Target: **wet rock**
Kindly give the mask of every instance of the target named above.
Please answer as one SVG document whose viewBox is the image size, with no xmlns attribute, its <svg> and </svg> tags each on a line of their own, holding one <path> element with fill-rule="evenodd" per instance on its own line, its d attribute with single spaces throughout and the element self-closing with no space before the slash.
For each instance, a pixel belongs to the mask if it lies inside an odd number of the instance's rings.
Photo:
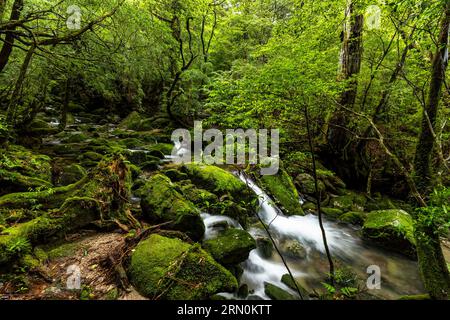
<svg viewBox="0 0 450 320">
<path fill-rule="evenodd" d="M 315 195 L 316 194 L 314 178 L 310 175 L 306 173 L 303 173 L 298 175 L 295 179 L 295 183 L 298 187 L 300 191 L 301 192 L 305 194 L 311 195 Z M 325 191 L 326 187 L 324 183 L 320 180 L 318 180 L 318 185 L 319 191 L 323 193 Z"/>
<path fill-rule="evenodd" d="M 258 178 L 264 190 L 270 195 L 271 195 L 275 202 L 283 211 L 287 215 L 304 215 L 304 213 L 300 203 L 299 195 L 289 174 L 284 170 L 280 168 L 278 174 L 274 175 L 269 175 L 263 176 Z"/>
<path fill-rule="evenodd" d="M 324 207 L 326 208 L 321 208 L 322 213 L 328 217 L 326 218 L 328 218 L 332 220 L 338 220 L 343 214 L 344 213 L 343 210 L 335 208 L 328 208 Z"/>
<path fill-rule="evenodd" d="M 307 256 L 307 252 L 302 243 L 301 243 L 297 240 L 293 239 L 289 239 L 284 241 L 281 246 L 281 251 L 287 256 L 291 258 L 298 259 L 305 259 Z"/>
<path fill-rule="evenodd" d="M 339 217 L 339 219 L 340 221 L 355 225 L 361 226 L 363 225 L 366 218 L 366 214 L 364 212 L 360 212 L 350 211 L 352 212 L 348 212 Z"/>
<path fill-rule="evenodd" d="M 244 284 L 240 286 L 238 290 L 237 294 L 239 298 L 244 299 L 249 295 L 249 289 L 247 284 Z"/>
<path fill-rule="evenodd" d="M 274 300 L 297 300 L 294 296 L 285 290 L 281 288 L 270 283 L 265 282 L 264 284 L 265 288 L 265 294 L 269 297 Z"/>
<path fill-rule="evenodd" d="M 268 237 L 258 236 L 256 239 L 257 246 L 259 254 L 264 258 L 268 259 L 269 258 L 272 256 L 274 249 L 273 243 L 272 242 Z"/>
<path fill-rule="evenodd" d="M 131 257 L 128 272 L 131 281 L 140 293 L 150 298 L 159 298 L 171 300 L 196 300 L 205 299 L 219 292 L 234 292 L 237 288 L 237 280 L 231 273 L 219 264 L 197 244 L 191 245 L 178 239 L 173 239 L 154 234 L 147 239 L 139 243 Z"/>
<path fill-rule="evenodd" d="M 170 227 L 176 230 L 186 232 L 192 239 L 197 240 L 202 239 L 205 229 L 199 210 L 195 207 L 193 203 L 184 198 L 177 190 L 176 187 L 169 178 L 161 174 L 157 174 L 147 181 L 144 186 L 140 189 L 138 194 L 142 197 L 141 201 L 141 205 L 144 217 L 151 222 L 156 223 L 171 222 Z"/>
<path fill-rule="evenodd" d="M 300 292 L 302 296 L 303 300 L 309 300 L 309 296 L 310 296 L 309 292 L 300 285 L 298 281 L 295 281 L 295 284 L 291 276 L 288 274 L 282 275 L 281 282 L 293 290 L 297 292 L 297 287 Z"/>
<path fill-rule="evenodd" d="M 412 217 L 405 211 L 397 209 L 391 210 L 372 211 L 368 215 L 362 229 L 363 236 L 367 239 L 372 241 L 388 249 L 392 250 L 414 257 L 415 253 L 414 225 Z"/>
<path fill-rule="evenodd" d="M 225 265 L 231 265 L 240 263 L 248 259 L 250 251 L 256 248 L 256 243 L 249 233 L 243 230 L 235 229 L 228 229 L 216 238 L 204 241 L 203 246 L 213 257 L 218 262 Z"/>
<path fill-rule="evenodd" d="M 55 183 L 56 185 L 61 186 L 66 186 L 75 183 L 85 177 L 87 173 L 85 169 L 79 165 L 77 164 L 70 164 L 72 165 L 63 166 L 62 171 L 58 177 L 54 177 Z"/>
</svg>

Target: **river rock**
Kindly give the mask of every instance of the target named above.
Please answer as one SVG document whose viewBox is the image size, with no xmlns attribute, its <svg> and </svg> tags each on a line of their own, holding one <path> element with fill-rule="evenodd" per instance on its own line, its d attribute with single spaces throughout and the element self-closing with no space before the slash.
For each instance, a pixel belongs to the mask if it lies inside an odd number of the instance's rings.
<svg viewBox="0 0 450 320">
<path fill-rule="evenodd" d="M 290 240 L 286 240 L 282 243 L 281 248 L 282 252 L 287 256 L 291 258 L 298 259 L 305 259 L 307 256 L 307 252 L 302 243 L 301 244 L 298 240 L 292 239 L 288 239 Z"/>
<path fill-rule="evenodd" d="M 294 281 L 290 275 L 291 274 L 286 274 L 282 276 L 281 281 L 283 283 L 290 288 L 295 291 L 299 290 L 302 295 L 303 300 L 309 300 L 309 295 L 308 291 L 301 286 L 297 280 L 294 283 Z"/>
<path fill-rule="evenodd" d="M 172 222 L 168 227 L 185 232 L 194 240 L 198 240 L 202 238 L 205 230 L 205 227 L 201 218 L 199 210 L 195 207 L 193 203 L 187 200 L 176 190 L 176 186 L 171 182 L 169 178 L 161 174 L 157 174 L 147 181 L 144 186 L 140 188 L 138 194 L 142 197 L 141 204 L 143 215 L 150 222 L 155 223 Z"/>
<path fill-rule="evenodd" d="M 147 297 L 174 300 L 196 300 L 205 299 L 219 292 L 232 292 L 237 289 L 237 280 L 232 274 L 217 262 L 197 244 L 191 245 L 179 239 L 164 237 L 160 235 L 154 234 L 147 239 L 139 243 L 131 257 L 128 272 L 131 282 L 141 294 Z"/>
<path fill-rule="evenodd" d="M 300 203 L 299 195 L 291 178 L 285 170 L 280 168 L 279 172 L 275 175 L 267 175 L 259 177 L 258 176 L 258 180 L 266 192 L 271 195 L 275 202 L 283 211 L 287 215 L 304 215 L 304 213 Z"/>
<path fill-rule="evenodd" d="M 415 245 L 413 219 L 407 212 L 397 209 L 387 210 L 373 211 L 368 214 L 362 229 L 363 235 L 365 238 L 370 240 L 389 249 L 411 256 L 415 256 Z"/>
<path fill-rule="evenodd" d="M 265 294 L 270 298 L 274 300 L 297 300 L 294 296 L 285 290 L 281 288 L 270 283 L 265 282 L 264 284 L 265 288 Z"/>
<path fill-rule="evenodd" d="M 234 229 L 228 229 L 216 238 L 204 241 L 203 245 L 204 249 L 210 253 L 217 262 L 226 265 L 232 265 L 240 263 L 248 259 L 250 251 L 256 248 L 256 242 L 246 230 Z"/>
</svg>

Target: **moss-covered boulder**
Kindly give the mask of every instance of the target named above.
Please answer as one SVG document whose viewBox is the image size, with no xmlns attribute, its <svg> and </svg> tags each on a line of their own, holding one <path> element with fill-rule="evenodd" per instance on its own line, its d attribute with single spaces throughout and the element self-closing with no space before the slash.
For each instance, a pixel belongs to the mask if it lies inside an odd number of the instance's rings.
<svg viewBox="0 0 450 320">
<path fill-rule="evenodd" d="M 54 181 L 55 185 L 62 186 L 66 186 L 77 182 L 84 178 L 87 174 L 87 171 L 81 166 L 77 164 L 69 164 L 71 165 L 67 165 L 62 168 L 60 174 L 56 177 L 54 177 Z"/>
<path fill-rule="evenodd" d="M 372 211 L 368 214 L 362 229 L 363 235 L 365 238 L 370 240 L 389 249 L 397 251 L 411 256 L 415 256 L 415 249 L 414 226 L 412 217 L 406 212 L 402 210 L 395 209 L 391 210 Z"/>
<path fill-rule="evenodd" d="M 154 234 L 147 239 L 139 243 L 131 257 L 128 272 L 131 282 L 141 294 L 153 299 L 184 300 L 195 300 L 206 299 L 219 292 L 232 292 L 237 289 L 237 280 L 232 274 L 217 262 L 197 244 L 191 245 L 178 239 L 165 237 Z"/>
<path fill-rule="evenodd" d="M 270 298 L 274 300 L 297 300 L 294 296 L 285 290 L 281 288 L 270 283 L 265 282 L 264 284 L 265 288 L 265 294 Z"/>
<path fill-rule="evenodd" d="M 171 222 L 167 227 L 176 230 L 182 231 L 189 235 L 192 239 L 197 240 L 202 239 L 205 228 L 198 209 L 194 205 L 194 204 L 186 199 L 178 192 L 176 187 L 167 176 L 161 174 L 157 174 L 150 179 L 138 192 L 142 197 L 141 204 L 143 215 L 146 219 L 153 223 Z"/>
<path fill-rule="evenodd" d="M 185 165 L 180 169 L 188 175 L 190 180 L 197 186 L 207 190 L 219 196 L 229 195 L 236 201 L 243 201 L 245 202 L 254 200 L 256 198 L 246 185 L 246 184 L 229 172 L 221 168 L 214 166 L 199 164 L 192 164 L 194 163 Z"/>
<path fill-rule="evenodd" d="M 262 187 L 270 195 L 271 195 L 275 202 L 283 211 L 287 215 L 304 215 L 304 213 L 299 200 L 300 200 L 298 193 L 291 178 L 285 170 L 280 169 L 277 175 L 267 175 L 259 177 L 258 178 Z"/>
<path fill-rule="evenodd" d="M 280 247 L 281 250 L 284 255 L 293 259 L 305 259 L 307 256 L 307 252 L 305 248 L 301 242 L 297 240 L 293 239 L 288 239 L 284 241 L 283 241 Z"/>
<path fill-rule="evenodd" d="M 249 233 L 243 230 L 235 229 L 228 229 L 216 238 L 204 241 L 203 248 L 211 254 L 215 260 L 224 265 L 231 265 L 240 263 L 248 259 L 250 251 L 256 248 L 256 242 Z"/>
<path fill-rule="evenodd" d="M 295 179 L 295 184 L 302 193 L 309 195 L 315 195 L 316 191 L 314 178 L 310 175 L 306 173 L 303 173 L 298 175 Z M 325 184 L 320 180 L 318 180 L 318 186 L 319 192 L 324 192 L 326 188 Z"/>
<path fill-rule="evenodd" d="M 353 211 L 364 211 L 367 200 L 365 196 L 361 194 L 355 192 L 347 191 L 345 195 L 340 196 L 332 198 L 331 203 L 334 208 L 337 208 L 343 210 L 344 212 Z"/>
<path fill-rule="evenodd" d="M 303 300 L 309 300 L 309 294 L 307 290 L 302 287 L 298 281 L 294 281 L 290 275 L 288 274 L 284 274 L 281 279 L 281 282 L 290 288 L 295 291 L 299 290 L 302 296 Z"/>
<path fill-rule="evenodd" d="M 105 158 L 98 166 L 84 178 L 75 184 L 63 187 L 38 192 L 18 193 L 10 194 L 0 197 L 0 210 L 17 208 L 34 210 L 35 206 L 41 208 L 37 217 L 27 221 L 7 226 L 0 235 L 0 264 L 8 263 L 14 256 L 19 255 L 32 245 L 44 242 L 55 237 L 60 238 L 66 233 L 74 231 L 96 220 L 101 222 L 116 221 L 128 223 L 130 219 L 128 211 L 131 183 L 131 176 L 128 168 L 121 157 Z"/>
<path fill-rule="evenodd" d="M 339 220 L 339 219 L 343 214 L 344 212 L 340 209 L 334 208 L 330 208 L 324 207 L 326 208 L 321 208 L 322 213 L 329 219 L 334 220 Z"/>
<path fill-rule="evenodd" d="M 9 145 L 0 149 L 0 196 L 8 193 L 29 191 L 31 189 L 44 189 L 52 187 L 52 176 L 51 159 L 47 156 L 38 154 L 21 146 L 13 145 Z"/>
<path fill-rule="evenodd" d="M 366 218 L 366 214 L 364 212 L 360 212 L 353 211 L 349 212 L 348 212 L 339 217 L 339 220 L 343 222 L 355 225 L 361 226 L 363 225 Z"/>
<path fill-rule="evenodd" d="M 142 121 L 142 117 L 137 111 L 133 111 L 124 119 L 123 119 L 119 125 L 119 129 L 120 128 L 128 130 L 139 130 Z"/>
</svg>

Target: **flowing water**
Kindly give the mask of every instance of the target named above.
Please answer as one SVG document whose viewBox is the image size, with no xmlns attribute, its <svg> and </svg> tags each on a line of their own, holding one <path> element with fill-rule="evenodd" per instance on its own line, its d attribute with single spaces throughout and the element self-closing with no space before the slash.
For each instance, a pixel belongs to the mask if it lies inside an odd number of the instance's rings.
<svg viewBox="0 0 450 320">
<path fill-rule="evenodd" d="M 348 226 L 328 221 L 324 221 L 329 247 L 333 258 L 343 265 L 350 267 L 360 280 L 363 286 L 368 277 L 367 268 L 372 265 L 380 266 L 381 272 L 381 289 L 368 291 L 369 295 L 384 299 L 395 299 L 402 295 L 418 294 L 424 292 L 418 273 L 417 262 L 397 254 L 370 245 L 362 241 L 358 234 L 359 230 Z M 250 179 L 243 175 L 239 176 L 252 189 L 259 198 L 260 204 L 258 215 L 269 226 L 269 230 L 279 248 L 287 241 L 297 241 L 302 244 L 306 250 L 306 257 L 302 259 L 285 257 L 294 276 L 301 285 L 309 291 L 319 290 L 324 291 L 321 283 L 329 270 L 318 219 L 315 215 L 287 217 L 275 206 L 269 196 Z M 241 264 L 244 270 L 240 283 L 247 284 L 252 296 L 268 299 L 264 292 L 264 282 L 272 283 L 294 294 L 296 294 L 281 282 L 281 277 L 288 272 L 276 251 L 268 258 L 262 254 L 261 248 L 257 248 L 250 253 L 248 260 Z M 238 223 L 232 219 L 227 217 L 203 214 L 206 230 L 205 238 L 214 238 L 218 232 L 216 226 L 227 221 L 231 226 L 240 227 Z M 266 231 L 259 228 L 252 228 L 248 231 L 254 238 L 267 237 Z"/>
</svg>

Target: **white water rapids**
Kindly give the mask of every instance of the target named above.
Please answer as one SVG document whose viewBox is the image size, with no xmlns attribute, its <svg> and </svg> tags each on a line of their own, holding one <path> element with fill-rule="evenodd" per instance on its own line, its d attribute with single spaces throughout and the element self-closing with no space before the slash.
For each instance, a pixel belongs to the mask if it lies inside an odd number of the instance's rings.
<svg viewBox="0 0 450 320">
<path fill-rule="evenodd" d="M 423 289 L 418 275 L 416 262 L 399 255 L 368 245 L 361 240 L 356 229 L 325 220 L 324 225 L 330 250 L 334 259 L 340 261 L 343 265 L 350 266 L 360 279 L 365 280 L 369 275 L 365 272 L 370 265 L 378 265 L 382 272 L 382 290 L 371 290 L 369 294 L 386 299 L 395 299 L 401 295 L 422 293 Z M 302 286 L 309 290 L 319 289 L 328 271 L 328 264 L 325 256 L 322 236 L 318 221 L 318 217 L 314 215 L 298 216 L 285 216 L 274 204 L 270 197 L 252 180 L 242 174 L 238 177 L 247 184 L 259 198 L 259 217 L 269 226 L 269 230 L 277 245 L 286 240 L 296 240 L 304 246 L 307 255 L 305 259 L 291 259 L 287 258 L 287 262 L 294 276 Z M 297 294 L 281 282 L 281 277 L 288 272 L 281 259 L 275 251 L 270 258 L 264 258 L 259 249 L 255 249 L 250 254 L 248 260 L 241 264 L 244 271 L 240 280 L 240 284 L 247 284 L 250 291 L 249 299 L 268 298 L 264 291 L 264 283 L 269 282 L 295 295 Z M 238 222 L 228 217 L 202 214 L 206 228 L 205 239 L 214 238 L 219 232 L 215 226 L 226 221 L 231 226 L 241 228 Z M 249 232 L 254 238 L 261 237 L 268 237 L 265 231 L 259 228 L 250 228 Z M 234 295 L 227 294 L 228 298 L 238 298 Z"/>
</svg>

